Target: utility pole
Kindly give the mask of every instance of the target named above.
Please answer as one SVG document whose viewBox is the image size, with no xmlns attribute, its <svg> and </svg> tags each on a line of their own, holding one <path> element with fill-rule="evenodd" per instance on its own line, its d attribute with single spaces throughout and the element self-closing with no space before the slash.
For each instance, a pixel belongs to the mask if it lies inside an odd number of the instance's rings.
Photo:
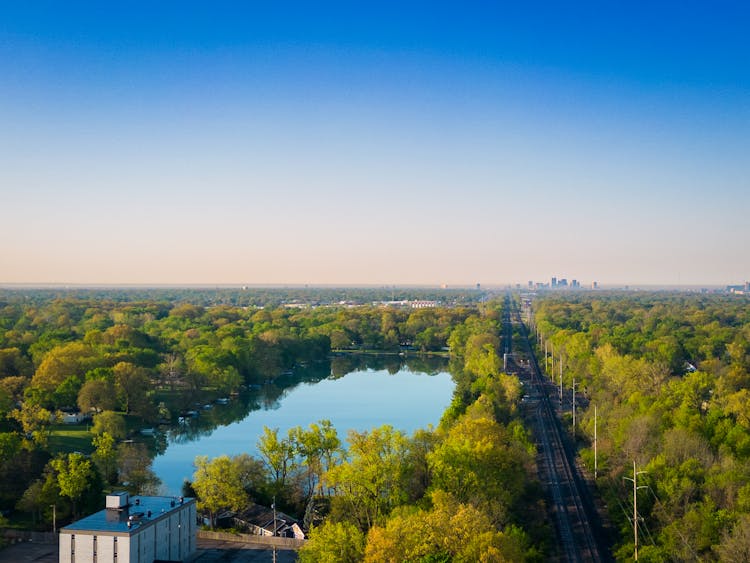
<svg viewBox="0 0 750 563">
<path fill-rule="evenodd" d="M 548 371 L 548 345 L 546 340 L 544 341 L 545 353 L 545 371 Z"/>
<path fill-rule="evenodd" d="M 551 364 L 550 377 L 554 383 L 554 343 L 551 343 Z"/>
<path fill-rule="evenodd" d="M 633 479 L 627 477 L 623 478 L 633 482 L 633 522 L 634 544 L 634 560 L 638 561 L 638 524 L 637 501 L 637 489 L 646 489 L 646 486 L 637 486 L 637 476 L 646 473 L 645 471 L 636 472 L 636 463 L 634 460 L 633 465 Z"/>
<path fill-rule="evenodd" d="M 573 434 L 575 434 L 576 430 L 576 379 L 574 376 L 573 381 Z"/>
<path fill-rule="evenodd" d="M 561 356 L 559 364 L 560 364 L 559 371 L 559 379 L 560 393 L 559 395 L 561 407 L 562 410 L 563 394 L 563 383 L 562 379 L 563 371 L 563 367 L 562 356 Z"/>
<path fill-rule="evenodd" d="M 51 506 L 53 509 L 53 534 L 56 534 L 56 504 L 51 505 Z"/>
</svg>

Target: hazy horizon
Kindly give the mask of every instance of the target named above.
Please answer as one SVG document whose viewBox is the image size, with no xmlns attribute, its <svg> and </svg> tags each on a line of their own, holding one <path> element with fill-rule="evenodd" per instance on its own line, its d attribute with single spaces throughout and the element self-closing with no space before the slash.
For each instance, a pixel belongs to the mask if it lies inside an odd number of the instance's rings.
<svg viewBox="0 0 750 563">
<path fill-rule="evenodd" d="M 466 286 L 549 281 L 551 275 L 606 285 L 725 286 L 750 280 L 748 211 L 750 205 L 750 39 L 746 31 L 750 8 L 741 3 L 669 3 L 652 6 L 542 3 L 534 6 L 461 6 L 448 3 L 283 3 L 259 6 L 221 2 L 104 6 L 92 2 L 13 4 L 0 5 L 0 104 L 0 284 L 117 285 L 189 285 Z"/>
</svg>

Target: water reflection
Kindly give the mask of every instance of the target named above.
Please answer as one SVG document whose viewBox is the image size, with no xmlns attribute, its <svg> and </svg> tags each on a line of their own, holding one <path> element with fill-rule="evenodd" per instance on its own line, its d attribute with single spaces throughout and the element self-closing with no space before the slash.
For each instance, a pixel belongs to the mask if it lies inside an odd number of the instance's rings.
<svg viewBox="0 0 750 563">
<path fill-rule="evenodd" d="M 387 371 L 391 376 L 401 372 L 418 373 L 432 375 L 447 371 L 447 360 L 440 357 L 429 357 L 389 355 L 341 355 L 326 361 L 298 367 L 290 373 L 283 374 L 261 386 L 254 386 L 231 398 L 227 404 L 217 404 L 215 396 L 208 394 L 199 395 L 190 409 L 183 409 L 179 422 L 166 430 L 166 436 L 156 436 L 156 454 L 163 454 L 166 448 L 167 442 L 181 444 L 201 439 L 212 434 L 216 428 L 229 425 L 246 418 L 250 412 L 258 410 L 274 410 L 279 409 L 284 398 L 299 385 L 317 383 L 326 379 L 337 379 L 351 373 L 370 371 Z"/>
<path fill-rule="evenodd" d="M 229 399 L 226 405 L 216 401 L 223 398 L 204 396 L 191 407 L 193 414 L 183 417 L 183 423 L 172 425 L 159 440 L 167 447 L 154 461 L 154 470 L 163 481 L 170 494 L 178 494 L 183 478 L 190 478 L 193 470 L 192 464 L 196 455 L 232 455 L 255 452 L 256 443 L 264 425 L 280 428 L 282 433 L 297 425 L 306 426 L 323 418 L 331 420 L 343 439 L 350 428 L 362 430 L 387 423 L 407 432 L 438 422 L 443 411 L 450 402 L 454 385 L 447 371 L 447 361 L 441 358 L 428 358 L 389 356 L 339 356 L 323 363 L 301 367 L 261 386 L 252 387 Z"/>
</svg>

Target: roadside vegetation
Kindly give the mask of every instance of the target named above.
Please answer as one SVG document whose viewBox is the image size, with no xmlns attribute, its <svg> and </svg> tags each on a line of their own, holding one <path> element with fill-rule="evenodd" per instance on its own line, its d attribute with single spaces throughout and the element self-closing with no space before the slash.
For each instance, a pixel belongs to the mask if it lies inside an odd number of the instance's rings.
<svg viewBox="0 0 750 563">
<path fill-rule="evenodd" d="M 577 436 L 581 454 L 593 475 L 594 405 L 597 411 L 598 489 L 609 508 L 610 517 L 620 531 L 618 559 L 631 559 L 634 550 L 633 503 L 633 463 L 639 473 L 637 499 L 640 561 L 693 560 L 745 561 L 750 551 L 750 353 L 750 308 L 745 298 L 678 294 L 598 294 L 592 293 L 547 294 L 533 303 L 536 328 L 556 355 L 555 380 L 562 355 L 564 384 L 569 391 L 575 377 L 580 406 Z"/>
</svg>

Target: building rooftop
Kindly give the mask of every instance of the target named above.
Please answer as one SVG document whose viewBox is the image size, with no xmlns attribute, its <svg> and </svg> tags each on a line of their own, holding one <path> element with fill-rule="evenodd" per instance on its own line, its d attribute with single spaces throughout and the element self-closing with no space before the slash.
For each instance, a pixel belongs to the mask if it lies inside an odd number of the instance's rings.
<svg viewBox="0 0 750 563">
<path fill-rule="evenodd" d="M 64 527 L 61 532 L 91 531 L 117 533 L 122 535 L 136 533 L 143 526 L 173 512 L 194 501 L 196 499 L 184 497 L 145 496 L 134 496 L 129 498 L 130 503 L 121 508 L 107 508 Z"/>
</svg>

